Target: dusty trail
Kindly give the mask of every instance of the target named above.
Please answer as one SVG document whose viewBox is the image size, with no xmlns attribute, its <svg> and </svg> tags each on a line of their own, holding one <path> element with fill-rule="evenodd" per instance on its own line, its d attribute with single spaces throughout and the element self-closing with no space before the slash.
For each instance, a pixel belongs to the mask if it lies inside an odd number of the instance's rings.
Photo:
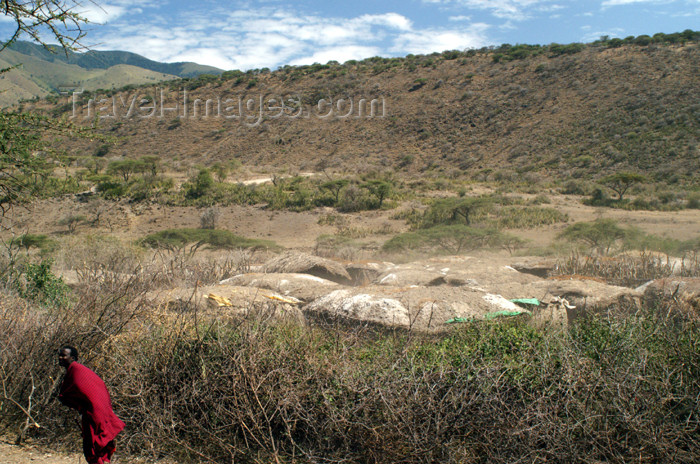
<svg viewBox="0 0 700 464">
<path fill-rule="evenodd" d="M 29 444 L 19 446 L 15 446 L 10 438 L 2 437 L 0 440 L 0 464 L 86 464 L 86 461 L 82 453 L 69 453 L 55 452 L 38 448 Z M 147 461 L 122 455 L 117 452 L 112 460 L 112 464 L 145 464 L 152 461 Z M 162 460 L 154 464 L 179 464 L 174 461 L 170 460 Z M 76 449 L 81 445 L 77 442 L 75 445 Z"/>
<path fill-rule="evenodd" d="M 7 464 L 85 464 L 85 458 L 80 454 L 65 454 L 49 452 L 35 448 L 30 445 L 20 446 L 15 446 L 7 439 L 0 439 L 0 463 Z M 115 461 L 116 464 L 120 461 Z"/>
</svg>

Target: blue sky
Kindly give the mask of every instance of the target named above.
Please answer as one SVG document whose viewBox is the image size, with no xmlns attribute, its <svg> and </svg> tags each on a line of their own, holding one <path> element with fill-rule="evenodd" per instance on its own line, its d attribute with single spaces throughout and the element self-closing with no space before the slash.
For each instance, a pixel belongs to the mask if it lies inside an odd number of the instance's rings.
<svg viewBox="0 0 700 464">
<path fill-rule="evenodd" d="M 287 64 L 296 65 L 360 59 L 372 56 L 398 56 L 456 49 L 460 50 L 504 43 L 563 43 L 592 41 L 603 35 L 622 38 L 631 35 L 678 32 L 687 29 L 700 29 L 700 0 L 410 0 L 368 1 L 364 0 L 333 2 L 314 0 L 291 1 L 287 0 L 227 1 L 214 0 L 184 1 L 103 0 L 93 4 L 85 0 L 78 9 L 92 21 L 84 43 L 98 50 L 126 50 L 163 62 L 192 61 L 228 69 L 276 68 Z M 7 20 L 2 20 L 0 30 L 6 37 L 9 33 Z"/>
</svg>

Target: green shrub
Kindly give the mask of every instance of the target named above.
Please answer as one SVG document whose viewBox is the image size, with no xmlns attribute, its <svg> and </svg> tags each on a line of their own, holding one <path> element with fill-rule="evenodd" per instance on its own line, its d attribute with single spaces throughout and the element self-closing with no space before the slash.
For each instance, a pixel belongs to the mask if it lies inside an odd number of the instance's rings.
<svg viewBox="0 0 700 464">
<path fill-rule="evenodd" d="M 327 191 L 332 195 L 333 205 L 338 205 L 340 201 L 340 192 L 350 183 L 350 179 L 333 179 L 335 180 L 326 181 L 319 185 L 319 189 L 322 191 Z"/>
<path fill-rule="evenodd" d="M 369 209 L 369 205 L 371 204 L 371 200 L 363 190 L 355 184 L 351 184 L 342 190 L 338 206 L 338 210 L 342 212 L 355 212 Z"/>
<path fill-rule="evenodd" d="M 439 251 L 450 254 L 458 254 L 465 251 L 494 246 L 500 246 L 506 236 L 494 229 L 469 227 L 465 225 L 454 224 L 452 225 L 441 225 L 416 231 L 399 234 L 385 243 L 382 248 L 385 252 L 403 252 L 407 251 L 424 252 L 432 252 Z"/>
<path fill-rule="evenodd" d="M 485 195 L 478 197 L 454 197 L 434 200 L 424 213 L 417 227 L 422 228 L 428 228 L 440 225 L 460 224 L 471 225 L 479 223 L 486 224 L 494 224 L 500 228 L 528 228 L 568 221 L 568 216 L 553 208 L 545 208 L 533 206 L 516 206 L 526 204 L 522 198 L 500 195 Z M 534 199 L 538 202 L 550 201 L 545 197 L 541 196 Z M 488 218 L 495 216 L 495 221 Z"/>
<path fill-rule="evenodd" d="M 584 195 L 588 193 L 584 183 L 576 180 L 570 180 L 565 183 L 561 189 L 561 193 L 565 195 Z"/>
<path fill-rule="evenodd" d="M 24 273 L 25 279 L 25 285 L 19 287 L 19 292 L 21 296 L 38 302 L 44 305 L 52 307 L 59 307 L 67 305 L 69 301 L 70 289 L 62 280 L 51 272 L 52 261 L 48 260 L 43 260 L 37 264 L 28 264 Z"/>
<path fill-rule="evenodd" d="M 104 143 L 100 144 L 96 151 L 94 156 L 98 157 L 102 157 L 106 156 L 109 152 L 110 148 L 110 144 Z"/>
<path fill-rule="evenodd" d="M 610 206 L 616 202 L 607 196 L 607 195 L 601 188 L 595 188 L 588 199 L 584 199 L 583 202 L 585 205 L 594 206 Z M 617 202 L 618 206 L 621 202 Z"/>
<path fill-rule="evenodd" d="M 590 222 L 579 222 L 568 227 L 558 235 L 558 239 L 563 239 L 572 242 L 577 242 L 582 243 L 601 253 L 606 254 L 620 241 L 626 237 L 626 230 L 619 226 L 615 220 L 609 219 L 597 219 L 596 221 Z"/>
<path fill-rule="evenodd" d="M 228 163 L 224 164 L 224 163 L 215 163 L 211 168 L 211 172 L 217 177 L 218 182 L 224 182 L 229 174 L 230 166 Z"/>
<path fill-rule="evenodd" d="M 569 54 L 575 54 L 581 52 L 585 47 L 585 45 L 580 43 L 573 43 L 565 45 L 554 43 L 548 46 L 550 52 L 554 56 L 564 55 Z"/>
<path fill-rule="evenodd" d="M 129 195 L 133 201 L 142 201 L 157 198 L 170 192 L 174 187 L 174 179 L 168 177 L 154 176 L 147 176 L 136 180 L 128 185 L 128 188 L 123 191 L 124 195 Z"/>
<path fill-rule="evenodd" d="M 325 257 L 338 258 L 346 260 L 356 260 L 362 258 L 363 249 L 366 249 L 367 244 L 354 239 L 348 235 L 342 235 L 338 234 L 334 235 L 322 234 L 316 240 L 314 251 L 316 255 Z"/>
<path fill-rule="evenodd" d="M 82 215 L 68 214 L 60 219 L 57 223 L 58 225 L 67 226 L 70 233 L 74 233 L 78 225 L 87 222 L 86 216 Z"/>
<path fill-rule="evenodd" d="M 169 123 L 167 127 L 167 130 L 173 130 L 179 128 L 182 124 L 182 119 L 178 117 L 177 118 L 173 118 Z"/>
<path fill-rule="evenodd" d="M 698 251 L 697 245 L 700 239 L 683 241 L 681 240 L 646 233 L 637 227 L 630 227 L 625 230 L 625 236 L 622 243 L 622 247 L 627 250 L 654 251 L 672 255 L 679 256 L 687 252 Z"/>
<path fill-rule="evenodd" d="M 392 193 L 393 185 L 392 183 L 384 180 L 378 179 L 374 179 L 369 181 L 362 184 L 362 187 L 367 189 L 373 197 L 373 202 L 374 209 L 381 209 L 383 205 L 384 200 Z"/>
<path fill-rule="evenodd" d="M 116 199 L 124 197 L 127 195 L 129 190 L 127 185 L 122 182 L 111 179 L 113 178 L 108 177 L 97 184 L 96 188 L 98 193 L 100 193 L 104 198 L 109 199 Z"/>
<path fill-rule="evenodd" d="M 700 209 L 700 194 L 690 194 L 687 199 L 686 208 L 691 209 Z"/>
<path fill-rule="evenodd" d="M 550 199 L 547 195 L 543 194 L 539 194 L 534 198 L 532 199 L 530 203 L 534 205 L 548 204 L 552 203 Z"/>
<path fill-rule="evenodd" d="M 128 182 L 131 176 L 135 174 L 144 172 L 150 168 L 144 161 L 140 160 L 125 159 L 125 160 L 114 161 L 109 163 L 106 170 L 107 174 L 119 177 L 120 175 L 125 182 Z"/>
<path fill-rule="evenodd" d="M 483 197 L 472 197 L 448 198 L 435 200 L 425 212 L 421 224 L 421 228 L 429 228 L 437 225 L 454 224 L 462 224 L 469 225 L 473 222 L 483 218 L 487 212 L 493 208 L 494 200 L 492 197 L 481 196 Z"/>
<path fill-rule="evenodd" d="M 239 236 L 225 230 L 209 229 L 196 229 L 184 228 L 182 229 L 170 229 L 151 234 L 142 239 L 141 243 L 152 248 L 180 249 L 190 244 L 195 244 L 199 246 L 206 245 L 213 249 L 235 249 L 242 248 L 279 249 L 278 245 L 271 241 L 258 239 L 250 239 Z"/>
<path fill-rule="evenodd" d="M 458 58 L 461 56 L 461 52 L 458 50 L 447 50 L 449 51 L 444 51 L 442 54 L 445 60 L 453 60 Z"/>
<path fill-rule="evenodd" d="M 294 211 L 305 211 L 311 209 L 315 206 L 332 204 L 333 200 L 320 190 L 316 185 L 312 185 L 309 179 L 301 176 L 297 176 L 289 178 L 276 180 L 275 184 L 269 184 L 261 186 L 257 189 L 257 194 L 261 201 L 266 202 L 269 209 L 278 210 L 286 209 Z"/>
<path fill-rule="evenodd" d="M 396 212 L 389 217 L 392 219 L 401 220 L 405 220 L 408 225 L 413 229 L 418 228 L 422 221 L 424 212 L 414 207 L 409 208 L 411 209 L 403 209 Z"/>
<path fill-rule="evenodd" d="M 497 214 L 498 214 L 497 224 L 499 228 L 514 229 L 521 229 L 532 228 L 545 225 L 549 225 L 569 221 L 568 215 L 553 208 L 546 208 L 533 206 L 529 207 L 507 206 L 500 209 Z"/>
<path fill-rule="evenodd" d="M 214 178 L 213 178 L 209 169 L 200 169 L 197 175 L 184 185 L 183 188 L 185 192 L 185 196 L 190 199 L 198 199 L 206 196 L 210 194 L 214 188 L 215 184 Z"/>
<path fill-rule="evenodd" d="M 22 247 L 28 250 L 33 247 L 38 248 L 43 252 L 54 250 L 56 249 L 57 245 L 56 241 L 49 238 L 45 235 L 41 234 L 24 234 L 19 236 L 15 242 L 17 246 Z"/>
<path fill-rule="evenodd" d="M 629 189 L 633 185 L 647 181 L 647 177 L 638 173 L 630 172 L 619 172 L 605 177 L 600 180 L 600 182 L 615 192 L 618 196 L 617 202 L 622 202 L 624 195 Z"/>
</svg>

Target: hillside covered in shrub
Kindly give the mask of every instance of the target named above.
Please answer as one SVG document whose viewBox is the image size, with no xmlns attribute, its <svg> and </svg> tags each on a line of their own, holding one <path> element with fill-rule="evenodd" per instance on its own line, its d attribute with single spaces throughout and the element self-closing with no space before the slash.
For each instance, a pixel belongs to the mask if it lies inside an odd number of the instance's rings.
<svg viewBox="0 0 700 464">
<path fill-rule="evenodd" d="M 690 181 L 699 168 L 698 125 L 700 116 L 698 32 L 599 40 L 590 44 L 513 45 L 392 58 L 373 57 L 360 61 L 282 67 L 277 70 L 228 71 L 219 76 L 205 76 L 146 87 L 81 94 L 75 102 L 69 97 L 52 105 L 38 104 L 52 114 L 86 124 L 97 123 L 99 130 L 113 138 L 113 143 L 76 144 L 68 149 L 78 159 L 95 155 L 115 159 L 155 156 L 172 167 L 195 164 L 209 166 L 235 159 L 244 165 L 277 169 L 288 167 L 301 170 L 389 170 L 455 176 L 465 174 L 485 180 L 519 177 L 532 173 L 557 178 L 599 177 L 622 170 L 647 174 L 651 180 L 673 183 Z"/>
</svg>

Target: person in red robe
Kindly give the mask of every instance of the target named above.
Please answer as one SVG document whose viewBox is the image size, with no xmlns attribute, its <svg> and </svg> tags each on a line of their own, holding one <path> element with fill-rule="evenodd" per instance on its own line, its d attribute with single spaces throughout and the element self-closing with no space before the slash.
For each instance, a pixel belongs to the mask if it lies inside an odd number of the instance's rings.
<svg viewBox="0 0 700 464">
<path fill-rule="evenodd" d="M 109 463 L 116 448 L 114 440 L 118 433 L 126 426 L 113 412 L 110 396 L 104 383 L 100 377 L 87 367 L 77 362 L 78 352 L 74 347 L 64 346 L 59 349 L 58 354 L 59 365 L 66 369 L 66 373 L 60 388 L 58 398 L 63 404 L 78 411 L 82 415 L 81 425 L 83 441 L 83 451 L 88 464 L 102 464 Z"/>
</svg>

